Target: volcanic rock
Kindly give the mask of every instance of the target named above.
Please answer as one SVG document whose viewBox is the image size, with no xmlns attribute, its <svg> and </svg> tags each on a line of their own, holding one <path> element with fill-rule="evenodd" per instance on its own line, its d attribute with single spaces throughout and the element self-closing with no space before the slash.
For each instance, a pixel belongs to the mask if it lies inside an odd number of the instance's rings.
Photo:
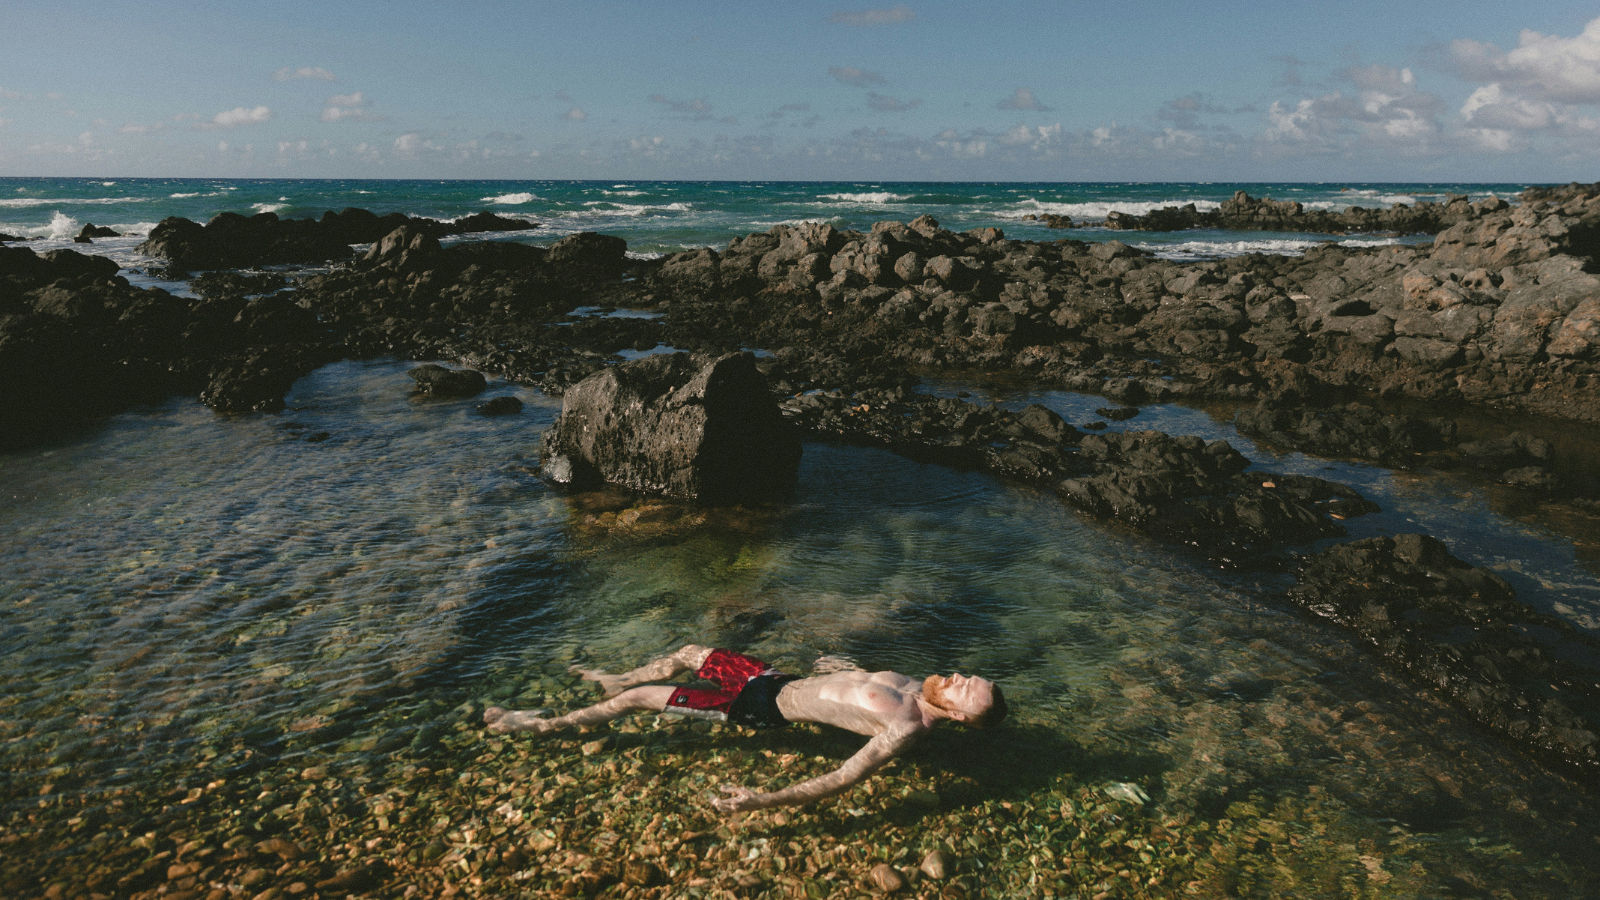
<svg viewBox="0 0 1600 900">
<path fill-rule="evenodd" d="M 706 361 L 681 353 L 649 357 L 603 370 L 578 383 L 565 394 L 561 416 L 543 440 L 543 472 L 554 481 L 584 486 L 607 482 L 639 491 L 716 504 L 766 501 L 784 496 L 792 489 L 801 451 L 798 435 L 784 422 L 750 353 L 737 353 Z"/>
</svg>

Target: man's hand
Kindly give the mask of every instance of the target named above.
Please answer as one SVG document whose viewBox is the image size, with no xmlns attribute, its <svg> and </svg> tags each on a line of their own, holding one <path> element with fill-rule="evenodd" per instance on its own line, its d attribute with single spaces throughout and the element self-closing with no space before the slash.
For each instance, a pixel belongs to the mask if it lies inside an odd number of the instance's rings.
<svg viewBox="0 0 1600 900">
<path fill-rule="evenodd" d="M 737 785 L 728 784 L 722 786 L 721 790 L 729 796 L 712 800 L 713 807 L 719 811 L 731 813 L 747 811 L 760 808 L 755 799 L 757 795 L 747 788 Z"/>
</svg>

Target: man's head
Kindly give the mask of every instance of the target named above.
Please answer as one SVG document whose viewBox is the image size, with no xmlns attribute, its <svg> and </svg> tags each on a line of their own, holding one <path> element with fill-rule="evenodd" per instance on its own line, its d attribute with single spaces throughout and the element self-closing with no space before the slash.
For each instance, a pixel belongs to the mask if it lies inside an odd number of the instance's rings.
<svg viewBox="0 0 1600 900">
<path fill-rule="evenodd" d="M 945 676 L 931 675 L 923 683 L 923 697 L 926 702 L 949 718 L 974 727 L 985 728 L 997 725 L 1007 716 L 1008 708 L 1000 687 L 985 678 L 957 674 Z"/>
</svg>

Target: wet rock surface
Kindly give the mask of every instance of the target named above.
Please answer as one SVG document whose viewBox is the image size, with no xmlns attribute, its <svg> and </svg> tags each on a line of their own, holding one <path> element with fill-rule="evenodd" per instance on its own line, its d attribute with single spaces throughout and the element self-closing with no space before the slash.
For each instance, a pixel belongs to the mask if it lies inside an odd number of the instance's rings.
<svg viewBox="0 0 1600 900">
<path fill-rule="evenodd" d="M 1421 683 L 1452 698 L 1483 723 L 1503 735 L 1559 761 L 1591 772 L 1600 769 L 1600 684 L 1595 681 L 1600 642 L 1559 621 L 1534 614 L 1516 600 L 1513 590 L 1498 575 L 1455 558 L 1439 540 L 1414 533 L 1341 544 L 1306 558 L 1289 597 L 1309 611 L 1349 628 Z"/>
</svg>

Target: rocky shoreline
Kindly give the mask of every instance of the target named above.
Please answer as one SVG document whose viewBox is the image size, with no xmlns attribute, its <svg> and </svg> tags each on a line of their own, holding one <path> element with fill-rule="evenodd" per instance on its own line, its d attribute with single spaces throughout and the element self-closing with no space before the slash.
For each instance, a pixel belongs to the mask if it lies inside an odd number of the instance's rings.
<svg viewBox="0 0 1600 900">
<path fill-rule="evenodd" d="M 1350 629 L 1418 683 L 1451 698 L 1484 726 L 1569 770 L 1600 772 L 1600 640 L 1518 604 L 1502 579 L 1458 561 L 1424 535 L 1324 546 L 1372 505 L 1343 484 L 1256 471 L 1228 444 L 1157 433 L 1087 434 L 1041 407 L 1017 412 L 913 391 L 921 376 L 1003 377 L 1104 396 L 1119 404 L 1221 401 L 1244 406 L 1238 428 L 1286 447 L 1397 466 L 1458 466 L 1541 496 L 1565 496 L 1579 509 L 1598 510 L 1596 487 L 1538 435 L 1516 432 L 1489 439 L 1456 424 L 1456 411 L 1490 410 L 1586 428 L 1600 419 L 1600 184 L 1532 192 L 1518 204 L 1448 202 L 1407 226 L 1399 213 L 1348 218 L 1381 230 L 1438 229 L 1432 245 L 1352 249 L 1325 245 L 1298 258 L 1260 255 L 1197 263 L 1163 261 L 1119 242 L 1015 242 L 993 228 L 953 234 L 928 217 L 851 233 L 823 224 L 788 226 L 656 260 L 631 260 L 618 238 L 580 233 L 543 247 L 488 241 L 443 247 L 433 224 L 350 211 L 315 222 L 223 216 L 205 226 L 169 220 L 153 231 L 144 248 L 180 269 L 222 269 L 347 258 L 351 242 L 372 244 L 360 258 L 298 279 L 217 271 L 195 280 L 197 299 L 131 287 L 108 259 L 0 246 L 0 374 L 10 389 L 0 429 L 10 447 L 47 439 L 63 425 L 180 392 L 228 413 L 278 409 L 294 379 L 333 359 L 382 355 L 447 359 L 557 393 L 619 360 L 618 351 L 670 347 L 714 356 L 758 346 L 761 367 L 788 421 L 814 439 L 863 443 L 1040 485 L 1077 508 L 1225 564 L 1281 572 L 1295 580 L 1285 599 Z M 1324 232 L 1321 214 L 1251 200 L 1259 226 Z M 652 310 L 654 318 L 574 314 L 591 307 Z M 1426 406 L 1428 416 L 1403 415 L 1401 404 Z"/>
<path fill-rule="evenodd" d="M 1111 211 L 1102 222 L 1077 222 L 1066 216 L 1047 214 L 1030 217 L 1053 228 L 1100 227 L 1115 230 L 1144 231 L 1177 231 L 1204 228 L 1238 231 L 1281 231 L 1337 235 L 1360 234 L 1435 234 L 1452 226 L 1507 209 L 1509 204 L 1501 198 L 1489 198 L 1474 204 L 1463 195 L 1448 196 L 1443 202 L 1426 201 L 1416 205 L 1399 204 L 1385 208 L 1349 207 L 1341 211 L 1308 210 L 1298 201 L 1275 201 L 1269 198 L 1255 198 L 1240 190 L 1214 210 L 1200 210 L 1193 204 L 1165 207 L 1141 215 Z"/>
</svg>

